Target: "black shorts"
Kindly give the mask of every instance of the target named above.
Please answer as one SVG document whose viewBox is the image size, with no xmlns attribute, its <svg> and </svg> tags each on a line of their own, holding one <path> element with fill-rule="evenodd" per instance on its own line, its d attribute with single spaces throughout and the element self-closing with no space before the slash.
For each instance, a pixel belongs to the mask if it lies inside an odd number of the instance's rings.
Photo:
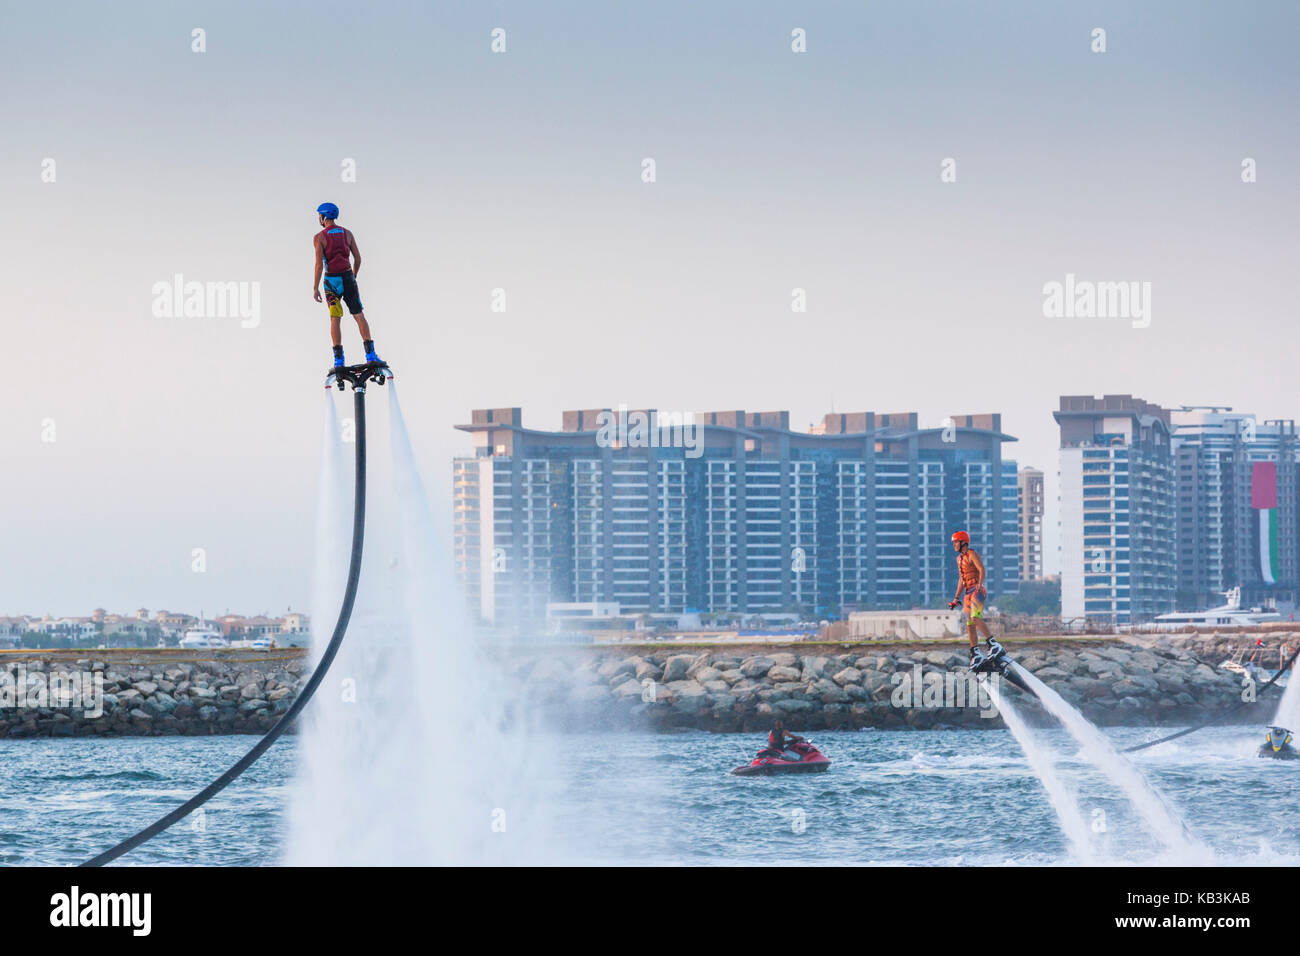
<svg viewBox="0 0 1300 956">
<path fill-rule="evenodd" d="M 364 310 L 360 299 L 358 287 L 354 273 L 350 270 L 340 274 L 324 274 L 323 281 L 326 300 L 330 307 L 331 315 L 341 315 L 341 310 L 336 309 L 340 298 L 347 306 L 350 314 L 356 315 Z"/>
</svg>

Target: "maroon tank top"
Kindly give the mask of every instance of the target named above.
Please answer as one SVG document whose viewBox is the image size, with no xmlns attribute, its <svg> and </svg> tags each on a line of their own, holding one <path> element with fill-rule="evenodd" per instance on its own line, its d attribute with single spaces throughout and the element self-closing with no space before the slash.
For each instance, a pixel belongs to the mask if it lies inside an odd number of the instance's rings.
<svg viewBox="0 0 1300 956">
<path fill-rule="evenodd" d="M 324 264 L 324 271 L 328 274 L 340 274 L 351 270 L 350 251 L 346 229 L 336 226 L 324 230 L 319 234 L 322 238 L 322 257 Z"/>
</svg>

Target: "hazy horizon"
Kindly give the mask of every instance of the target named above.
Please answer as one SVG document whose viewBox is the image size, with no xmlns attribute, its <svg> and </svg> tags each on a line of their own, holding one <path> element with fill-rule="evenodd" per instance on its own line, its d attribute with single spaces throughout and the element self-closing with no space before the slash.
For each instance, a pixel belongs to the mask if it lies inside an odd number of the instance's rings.
<svg viewBox="0 0 1300 956">
<path fill-rule="evenodd" d="M 0 419 L 6 499 L 0 614 L 87 614 L 91 608 L 277 612 L 309 605 L 323 374 L 330 358 L 325 308 L 309 295 L 316 204 L 333 200 L 365 255 L 359 286 L 381 355 L 392 362 L 435 514 L 449 515 L 451 457 L 470 453 L 469 437 L 452 429 L 478 407 L 522 406 L 526 426 L 559 429 L 562 409 L 626 405 L 684 411 L 788 409 L 796 429 L 831 411 L 914 411 L 930 426 L 955 413 L 1001 412 L 1008 457 L 1046 473 L 1045 567 L 1057 570 L 1057 404 L 1060 394 L 1130 393 L 1160 405 L 1223 404 L 1267 418 L 1300 418 L 1289 348 L 1296 213 L 1297 8 L 1279 3 L 1229 10 L 1211 3 L 1096 4 L 1064 11 L 1021 2 L 984 10 L 947 2 L 872 9 L 828 2 L 803 10 L 776 3 L 659 4 L 651 8 L 499 3 L 443 9 L 329 3 L 29 6 L 0 11 L 0 48 L 9 84 L 3 114 L 9 368 L 16 406 Z M 1151 283 L 1150 320 L 1044 318 L 1044 285 L 1066 279 Z M 259 319 L 157 317 L 154 288 L 180 274 L 188 281 L 257 284 Z M 355 327 L 343 319 L 349 361 L 361 358 Z M 792 289 L 806 289 L 807 313 L 791 312 Z M 1106 53 L 1091 52 L 1093 28 L 1106 29 Z M 793 29 L 806 30 L 807 53 L 791 52 Z M 373 429 L 385 429 L 386 407 L 372 400 Z M 506 30 L 506 53 L 491 52 L 493 29 Z M 205 549 L 207 572 L 191 571 L 193 549 Z M 1257 162 L 1258 182 L 1241 182 L 1245 159 Z M 641 182 L 645 157 L 656 160 L 656 182 Z M 193 29 L 205 30 L 206 52 L 191 52 Z M 956 182 L 940 181 L 945 159 L 956 160 Z M 506 312 L 492 312 L 494 289 L 505 289 Z"/>
</svg>

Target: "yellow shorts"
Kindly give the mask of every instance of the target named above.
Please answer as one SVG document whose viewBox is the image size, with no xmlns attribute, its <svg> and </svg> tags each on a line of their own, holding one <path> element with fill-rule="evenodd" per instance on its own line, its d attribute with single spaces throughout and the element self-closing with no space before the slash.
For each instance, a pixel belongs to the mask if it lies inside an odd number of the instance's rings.
<svg viewBox="0 0 1300 956">
<path fill-rule="evenodd" d="M 985 587 L 975 587 L 967 590 L 964 595 L 963 602 L 964 611 L 971 621 L 982 618 L 987 595 Z"/>
</svg>

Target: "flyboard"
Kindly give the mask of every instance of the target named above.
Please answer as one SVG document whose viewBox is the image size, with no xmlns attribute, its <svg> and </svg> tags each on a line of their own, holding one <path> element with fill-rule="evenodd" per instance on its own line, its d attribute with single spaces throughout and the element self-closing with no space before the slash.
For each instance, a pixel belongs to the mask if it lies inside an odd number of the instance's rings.
<svg viewBox="0 0 1300 956">
<path fill-rule="evenodd" d="M 982 680 L 991 674 L 996 674 L 1004 678 L 1010 683 L 1031 696 L 1036 696 L 1027 683 L 1019 673 L 1019 665 L 1006 652 L 999 643 L 997 651 L 983 656 L 979 661 L 972 664 L 970 670 Z"/>
<path fill-rule="evenodd" d="M 394 377 L 386 361 L 376 361 L 357 365 L 332 367 L 326 374 L 325 388 L 337 387 L 342 392 L 346 385 L 350 385 L 357 391 L 364 393 L 367 382 L 372 381 L 380 385 L 385 384 L 386 380 Z"/>
</svg>

